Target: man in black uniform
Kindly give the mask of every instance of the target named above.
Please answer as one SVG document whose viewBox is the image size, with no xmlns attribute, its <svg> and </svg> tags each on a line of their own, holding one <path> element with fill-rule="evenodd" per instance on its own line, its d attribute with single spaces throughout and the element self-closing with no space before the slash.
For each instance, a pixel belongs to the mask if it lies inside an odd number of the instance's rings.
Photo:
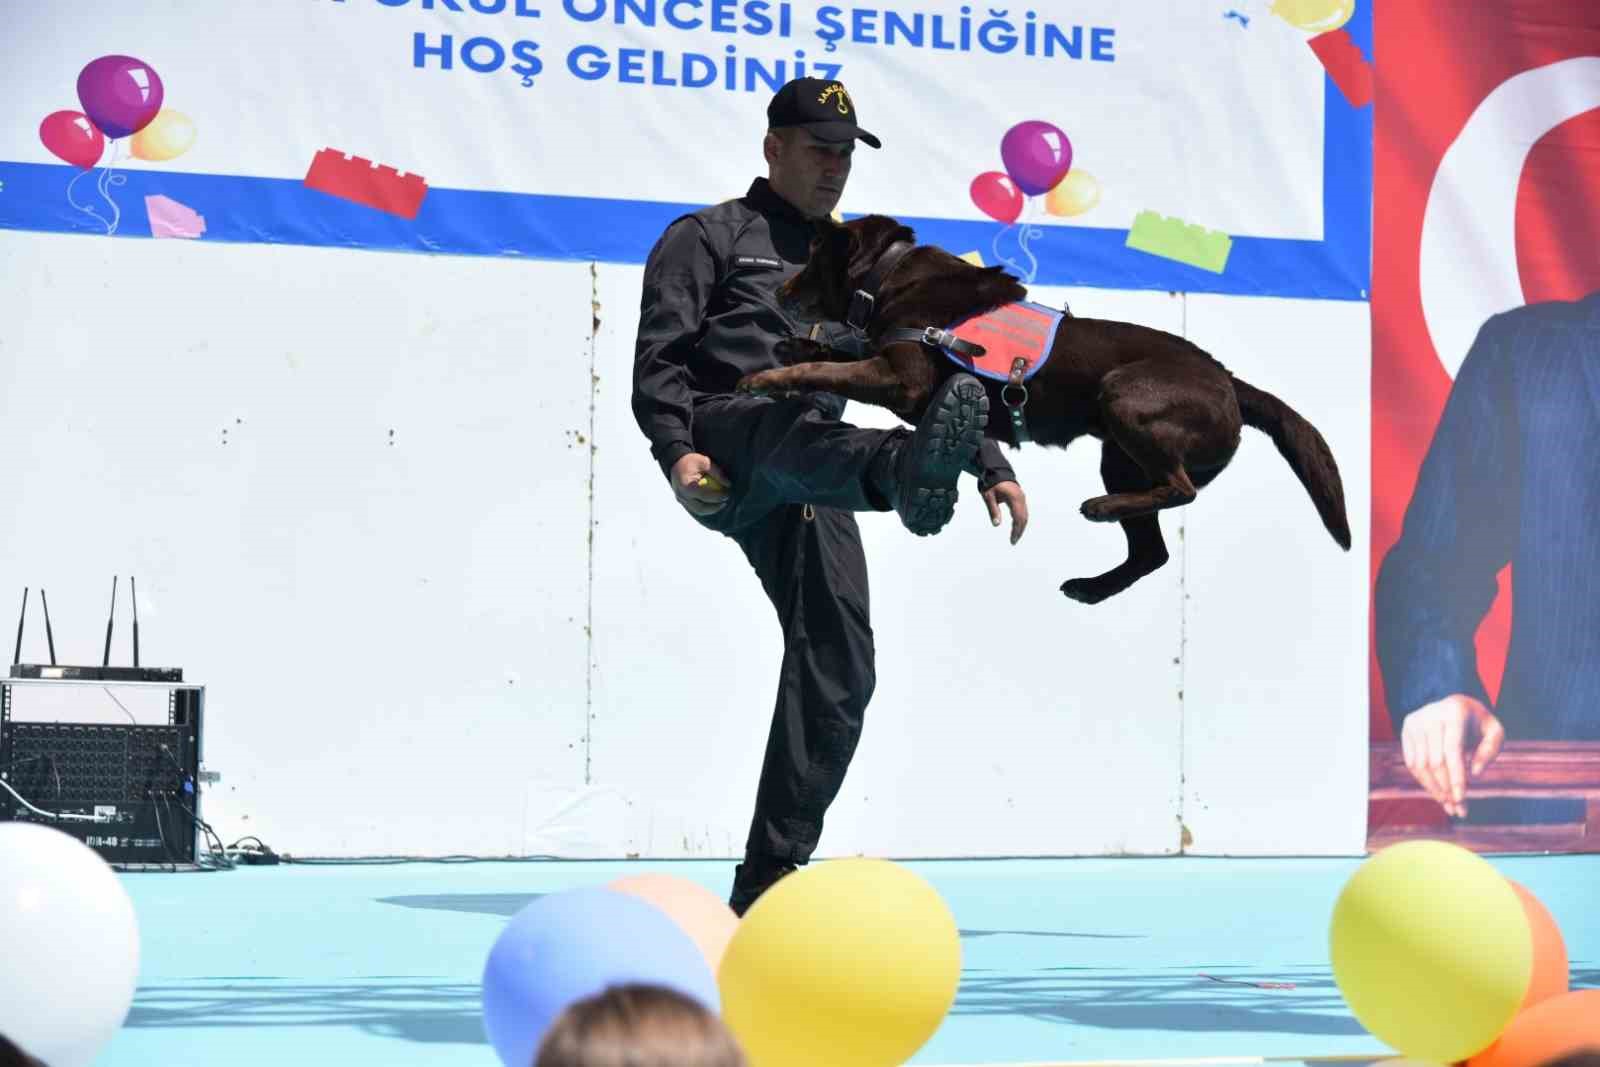
<svg viewBox="0 0 1600 1067">
<path fill-rule="evenodd" d="M 843 323 L 800 324 L 781 306 L 775 290 L 806 263 L 815 220 L 828 219 L 843 192 L 856 139 L 880 148 L 880 140 L 857 125 L 853 101 L 838 82 L 800 78 L 785 85 L 770 102 L 764 148 L 770 176 L 754 180 L 746 195 L 679 218 L 669 225 L 645 263 L 632 409 L 679 501 L 700 524 L 736 540 L 760 579 L 784 629 L 785 653 L 745 859 L 736 869 L 730 905 L 740 916 L 776 879 L 809 861 L 860 736 L 863 713 L 876 683 L 864 555 L 853 511 L 894 511 L 915 535 L 934 534 L 950 520 L 962 471 L 974 471 L 995 526 L 1003 504 L 1011 510 L 1013 544 L 1027 524 L 1026 499 L 995 443 L 983 437 L 988 401 L 975 377 L 955 373 L 936 392 L 916 431 L 861 429 L 839 421 L 845 400 L 825 393 L 803 398 L 756 397 L 733 392 L 741 376 L 781 365 L 773 347 L 787 336 L 813 336 L 840 349 L 862 351 L 862 341 Z"/>
</svg>

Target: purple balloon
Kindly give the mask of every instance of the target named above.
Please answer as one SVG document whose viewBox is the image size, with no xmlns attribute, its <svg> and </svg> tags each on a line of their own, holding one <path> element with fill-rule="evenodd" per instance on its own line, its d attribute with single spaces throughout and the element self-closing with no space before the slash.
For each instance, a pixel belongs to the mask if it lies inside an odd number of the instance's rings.
<svg viewBox="0 0 1600 1067">
<path fill-rule="evenodd" d="M 1053 124 L 1038 120 L 1029 120 L 1014 125 L 1004 136 L 1001 143 L 1001 156 L 1007 172 L 1022 192 L 1029 196 L 1042 194 L 1052 190 L 1071 169 L 1072 147 L 1065 133 Z"/>
<path fill-rule="evenodd" d="M 136 58 L 123 55 L 105 55 L 85 65 L 78 78 L 77 91 L 84 113 L 108 138 L 115 139 L 131 135 L 150 123 L 160 111 L 164 93 L 161 79 L 151 67 Z"/>
</svg>

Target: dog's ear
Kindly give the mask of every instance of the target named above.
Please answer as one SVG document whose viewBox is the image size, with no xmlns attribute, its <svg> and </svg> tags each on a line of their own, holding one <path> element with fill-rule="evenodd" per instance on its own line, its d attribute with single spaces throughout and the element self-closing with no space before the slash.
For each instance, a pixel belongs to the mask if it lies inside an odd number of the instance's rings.
<svg viewBox="0 0 1600 1067">
<path fill-rule="evenodd" d="M 894 218 L 880 214 L 865 216 L 852 221 L 850 226 L 856 238 L 851 247 L 851 272 L 857 274 L 865 274 L 884 252 L 896 241 L 903 239 L 915 243 L 914 232 Z"/>
<path fill-rule="evenodd" d="M 861 217 L 857 222 L 859 226 L 863 243 L 875 250 L 886 248 L 897 239 L 915 241 L 914 231 L 892 217 L 880 214 Z"/>
<path fill-rule="evenodd" d="M 813 242 L 813 248 L 818 247 L 818 241 L 823 247 L 832 248 L 840 247 L 839 243 L 841 239 L 848 240 L 849 232 L 848 227 L 828 217 L 817 217 L 812 220 Z"/>
<path fill-rule="evenodd" d="M 831 272 L 842 272 L 846 270 L 857 242 L 857 238 L 851 228 L 827 218 L 818 218 L 813 221 L 813 238 L 809 258 Z"/>
</svg>

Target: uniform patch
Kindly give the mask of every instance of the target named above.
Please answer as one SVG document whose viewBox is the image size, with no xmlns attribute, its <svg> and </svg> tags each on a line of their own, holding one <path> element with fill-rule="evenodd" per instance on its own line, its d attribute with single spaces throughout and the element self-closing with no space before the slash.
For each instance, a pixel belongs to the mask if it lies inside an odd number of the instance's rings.
<svg viewBox="0 0 1600 1067">
<path fill-rule="evenodd" d="M 738 267 L 750 267 L 755 266 L 773 268 L 781 268 L 784 264 L 779 260 L 774 258 L 757 256 L 740 255 L 734 257 L 734 265 Z"/>
</svg>

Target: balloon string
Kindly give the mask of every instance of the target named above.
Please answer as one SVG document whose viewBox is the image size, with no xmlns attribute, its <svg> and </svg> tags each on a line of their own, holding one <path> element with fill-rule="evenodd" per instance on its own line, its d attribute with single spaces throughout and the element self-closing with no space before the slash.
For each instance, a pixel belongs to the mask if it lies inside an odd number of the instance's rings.
<svg viewBox="0 0 1600 1067">
<path fill-rule="evenodd" d="M 120 222 L 120 208 L 109 194 L 109 187 L 126 184 L 126 176 L 113 172 L 120 146 L 117 140 L 111 140 L 112 154 L 110 162 L 103 171 L 98 184 L 99 192 L 112 210 L 113 218 L 108 230 L 108 235 L 114 234 Z"/>
<path fill-rule="evenodd" d="M 120 208 L 109 194 L 109 187 L 125 184 L 127 179 L 124 175 L 113 173 L 112 169 L 120 146 L 117 141 L 113 140 L 111 162 L 96 179 L 95 184 L 96 189 L 112 210 L 112 219 L 108 221 L 90 205 L 78 203 L 73 195 L 73 191 L 78 182 L 92 172 L 94 168 L 80 170 L 68 184 L 67 193 L 69 204 L 81 212 L 90 216 L 106 228 L 107 235 L 114 234 L 120 222 Z"/>
<path fill-rule="evenodd" d="M 1038 270 L 1038 261 L 1028 247 L 1029 240 L 1042 237 L 1042 230 L 1025 221 L 1019 227 L 1018 240 L 1019 249 L 1032 265 L 1026 270 L 1016 259 L 1002 255 L 999 249 L 999 240 L 1018 223 L 1013 222 L 996 234 L 991 245 L 997 262 L 1002 263 L 1011 268 L 1020 278 L 1023 284 L 1032 284 Z M 1029 206 L 1036 207 L 1030 199 Z"/>
<path fill-rule="evenodd" d="M 1015 262 L 1001 253 L 999 249 L 999 240 L 1012 229 L 1013 223 L 1007 225 L 995 234 L 991 246 L 996 262 L 1005 264 L 1020 273 L 1020 269 Z"/>
<path fill-rule="evenodd" d="M 1028 247 L 1029 240 L 1042 237 L 1044 231 L 1026 221 L 1019 231 L 1019 246 L 1023 254 L 1027 256 L 1031 265 L 1022 280 L 1024 284 L 1032 284 L 1037 273 L 1038 265 L 1037 259 L 1031 252 Z M 1036 203 L 1030 198 L 1029 205 L 1030 211 L 1036 211 L 1037 207 Z"/>
<path fill-rule="evenodd" d="M 67 189 L 67 197 L 70 205 L 79 211 L 88 215 L 107 228 L 109 233 L 109 225 L 105 219 L 90 206 L 77 203 L 73 196 L 73 189 L 80 180 L 92 172 L 92 168 L 80 170 L 69 183 Z"/>
</svg>

